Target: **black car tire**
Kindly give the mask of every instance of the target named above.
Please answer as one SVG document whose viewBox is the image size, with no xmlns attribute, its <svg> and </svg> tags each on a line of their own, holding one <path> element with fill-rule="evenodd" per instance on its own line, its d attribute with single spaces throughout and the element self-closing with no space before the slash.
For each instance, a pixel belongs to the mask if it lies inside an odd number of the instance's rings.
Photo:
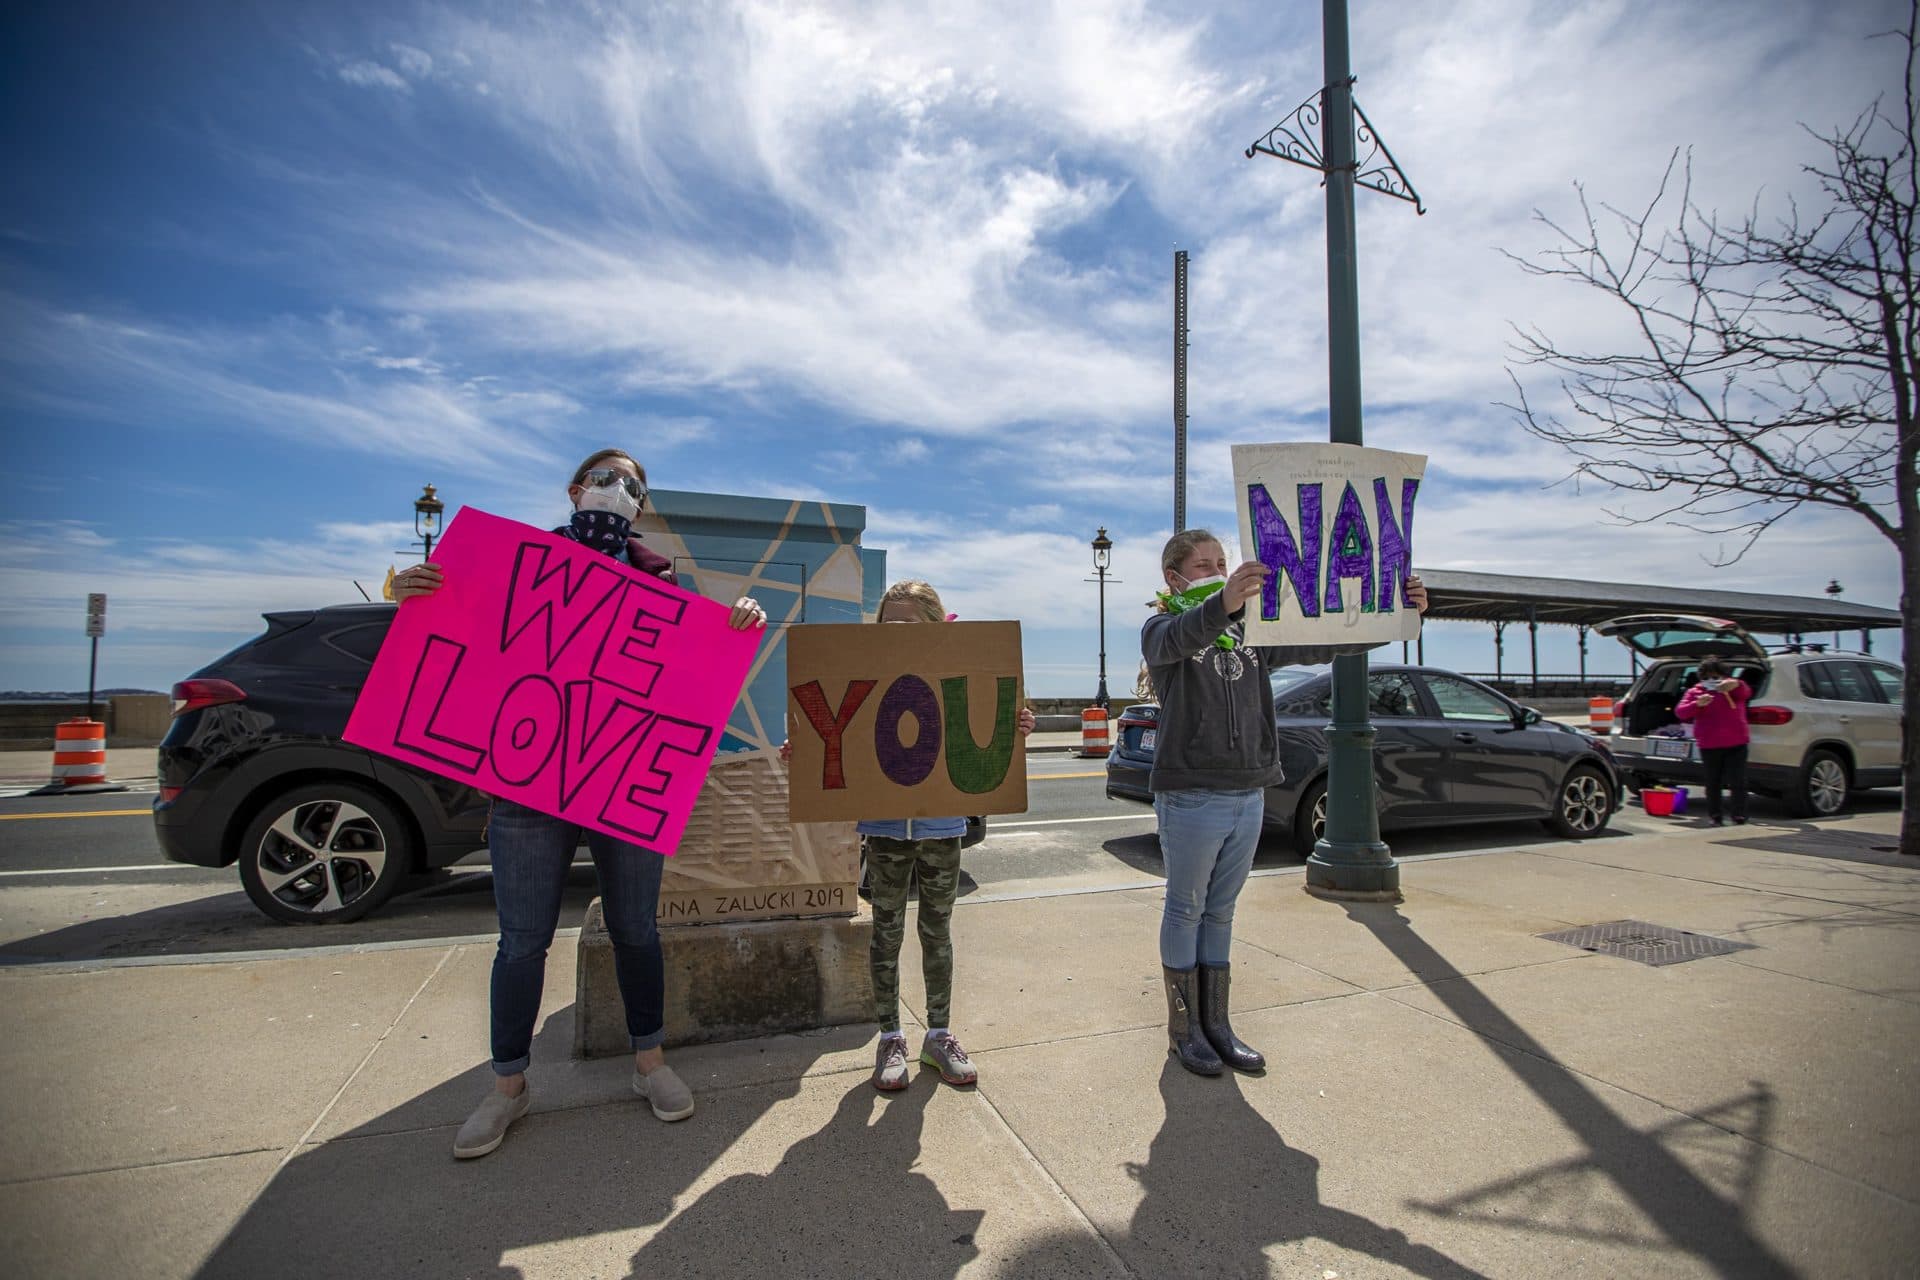
<svg viewBox="0 0 1920 1280">
<path fill-rule="evenodd" d="M 1592 765 L 1582 764 L 1572 768 L 1555 793 L 1553 813 L 1542 822 L 1551 832 L 1564 838 L 1579 839 L 1597 835 L 1608 825 L 1612 810 L 1612 797 L 1604 774 Z"/>
<path fill-rule="evenodd" d="M 1786 799 L 1790 813 L 1797 817 L 1828 817 L 1845 810 L 1849 796 L 1850 782 L 1845 761 L 1835 752 L 1825 749 L 1815 749 L 1808 754 Z"/>
<path fill-rule="evenodd" d="M 388 900 L 414 863 L 414 840 L 410 826 L 389 801 L 365 786 L 345 781 L 304 784 L 270 798 L 246 827 L 239 849 L 239 874 L 247 894 L 262 912 L 280 922 L 304 924 L 346 923 L 364 917 Z"/>
<path fill-rule="evenodd" d="M 1303 793 L 1292 824 L 1291 836 L 1295 850 L 1303 858 L 1310 857 L 1325 828 L 1327 784 L 1324 778 L 1311 783 Z"/>
<path fill-rule="evenodd" d="M 1657 785 L 1657 780 L 1649 775 L 1635 771 L 1629 771 L 1622 775 L 1623 786 L 1631 794 L 1638 795 L 1646 786 Z"/>
</svg>

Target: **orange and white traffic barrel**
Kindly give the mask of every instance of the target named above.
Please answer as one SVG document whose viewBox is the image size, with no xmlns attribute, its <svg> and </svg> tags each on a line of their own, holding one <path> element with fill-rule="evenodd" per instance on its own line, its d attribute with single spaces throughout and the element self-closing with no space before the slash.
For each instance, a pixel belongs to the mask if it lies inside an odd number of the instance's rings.
<svg viewBox="0 0 1920 1280">
<path fill-rule="evenodd" d="M 123 785 L 108 783 L 106 768 L 106 728 L 104 723 L 85 717 L 80 717 L 56 725 L 52 779 L 47 786 L 33 793 L 37 795 L 58 794 L 63 792 L 125 790 Z"/>
<path fill-rule="evenodd" d="M 1613 731 L 1614 721 L 1614 701 L 1607 697 L 1591 697 L 1589 701 L 1589 731 L 1596 736 L 1610 735 Z"/>
<path fill-rule="evenodd" d="M 1110 751 L 1108 712 L 1104 707 L 1087 707 L 1082 713 L 1082 755 L 1089 757 L 1105 757 Z"/>
</svg>

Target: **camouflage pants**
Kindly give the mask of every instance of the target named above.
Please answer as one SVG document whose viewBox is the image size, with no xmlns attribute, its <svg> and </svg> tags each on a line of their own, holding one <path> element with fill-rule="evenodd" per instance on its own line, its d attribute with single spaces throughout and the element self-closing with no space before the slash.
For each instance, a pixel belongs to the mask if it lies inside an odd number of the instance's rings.
<svg viewBox="0 0 1920 1280">
<path fill-rule="evenodd" d="M 907 841 L 875 836 L 867 838 L 867 859 L 874 923 L 869 956 L 877 1017 L 883 1031 L 899 1031 L 899 956 L 903 941 L 910 880 L 917 872 L 920 906 L 917 929 L 923 955 L 923 973 L 927 994 L 927 1026 L 949 1026 L 953 965 L 950 926 L 958 885 L 962 842 L 957 838 Z"/>
</svg>

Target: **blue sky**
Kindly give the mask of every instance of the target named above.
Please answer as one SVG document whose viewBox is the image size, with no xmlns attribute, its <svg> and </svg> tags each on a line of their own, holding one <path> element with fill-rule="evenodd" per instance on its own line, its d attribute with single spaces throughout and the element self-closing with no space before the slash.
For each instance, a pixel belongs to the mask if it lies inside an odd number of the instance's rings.
<svg viewBox="0 0 1920 1280">
<path fill-rule="evenodd" d="M 1230 443 L 1325 437 L 1323 200 L 1310 172 L 1242 151 L 1319 85 L 1318 4 L 989 4 L 611 4 L 12 6 L 0 34 L 10 180 L 0 192 L 0 392 L 8 449 L 0 504 L 0 689 L 84 686 L 84 594 L 112 597 L 100 685 L 164 688 L 255 631 L 261 611 L 349 600 L 401 558 L 419 485 L 518 520 L 558 523 L 567 471 L 606 442 L 635 451 L 662 487 L 862 503 L 893 575 L 928 577 L 963 616 L 1020 618 L 1034 694 L 1091 694 L 1097 645 L 1088 540 L 1106 525 L 1123 585 L 1109 587 L 1109 670 L 1116 689 L 1131 683 L 1135 630 L 1171 520 L 1170 286 L 1173 249 L 1193 254 L 1189 520 L 1231 531 Z M 1831 127 L 1898 85 L 1893 3 L 1465 3 L 1353 5 L 1356 91 L 1432 211 L 1363 193 L 1359 226 L 1367 443 L 1431 455 L 1415 557 L 1424 566 L 1816 594 L 1835 576 L 1855 601 L 1897 603 L 1895 557 L 1857 517 L 1802 515 L 1729 569 L 1709 566 L 1698 534 L 1608 524 L 1602 494 L 1555 486 L 1566 460 L 1518 431 L 1506 411 L 1509 324 L 1534 322 L 1571 341 L 1608 341 L 1616 319 L 1499 257 L 1548 243 L 1532 212 L 1572 213 L 1575 181 L 1621 205 L 1645 201 L 1676 144 L 1694 148 L 1696 192 L 1710 206 L 1784 208 L 1818 149 L 1797 126 Z M 1491 670 L 1490 631 L 1463 625 L 1430 629 L 1428 661 Z M 1542 630 L 1543 668 L 1572 669 L 1572 631 Z M 1593 667 L 1624 670 L 1624 651 L 1601 643 Z"/>
</svg>

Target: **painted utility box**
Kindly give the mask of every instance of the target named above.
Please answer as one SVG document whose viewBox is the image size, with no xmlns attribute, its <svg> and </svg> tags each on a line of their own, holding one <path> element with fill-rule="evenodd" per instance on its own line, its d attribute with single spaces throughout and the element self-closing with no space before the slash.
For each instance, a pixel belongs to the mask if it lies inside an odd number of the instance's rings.
<svg viewBox="0 0 1920 1280">
<path fill-rule="evenodd" d="M 885 584 L 885 552 L 861 547 L 866 509 L 854 505 L 655 489 L 636 530 L 654 551 L 671 558 L 681 586 L 724 604 L 752 595 L 768 610 L 768 633 L 722 740 L 707 782 L 677 854 L 666 862 L 658 919 L 674 924 L 853 914 L 857 907 L 858 845 L 853 823 L 787 823 L 787 772 L 777 753 L 786 736 L 785 640 L 787 628 L 800 623 L 849 623 L 872 619 Z"/>
</svg>

